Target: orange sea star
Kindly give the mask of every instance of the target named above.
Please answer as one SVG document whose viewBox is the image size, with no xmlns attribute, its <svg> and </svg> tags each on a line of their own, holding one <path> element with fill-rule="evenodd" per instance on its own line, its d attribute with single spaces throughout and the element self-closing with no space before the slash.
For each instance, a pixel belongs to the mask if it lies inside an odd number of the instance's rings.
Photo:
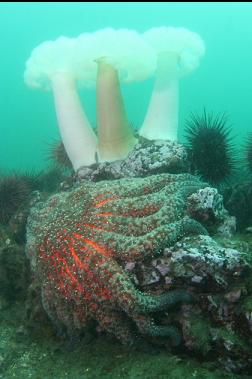
<svg viewBox="0 0 252 379">
<path fill-rule="evenodd" d="M 152 258 L 162 252 L 163 248 L 174 243 L 186 233 L 205 233 L 203 226 L 186 215 L 186 199 L 192 193 L 205 186 L 195 177 L 188 174 L 175 175 L 162 174 L 145 178 L 124 179 L 94 183 L 85 181 L 69 192 L 56 195 L 50 198 L 46 204 L 38 204 L 32 211 L 28 221 L 27 248 L 35 274 L 41 285 L 43 305 L 48 314 L 56 324 L 65 326 L 70 334 L 86 325 L 89 319 L 94 319 L 105 329 L 115 335 L 125 343 L 132 343 L 136 339 L 131 325 L 136 325 L 141 334 L 172 337 L 178 343 L 178 334 L 175 328 L 168 326 L 159 326 L 155 324 L 149 314 L 155 311 L 163 310 L 176 302 L 189 300 L 190 296 L 183 291 L 175 290 L 158 295 L 153 295 L 142 292 L 135 286 L 123 268 L 125 263 L 131 261 L 141 261 Z"/>
</svg>

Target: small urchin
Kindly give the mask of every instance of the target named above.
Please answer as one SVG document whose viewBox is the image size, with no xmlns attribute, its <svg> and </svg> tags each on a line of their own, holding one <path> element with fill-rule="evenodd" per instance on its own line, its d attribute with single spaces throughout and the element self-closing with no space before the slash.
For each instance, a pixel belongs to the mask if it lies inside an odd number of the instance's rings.
<svg viewBox="0 0 252 379">
<path fill-rule="evenodd" d="M 10 175 L 1 177 L 0 180 L 0 223 L 6 224 L 15 213 L 24 201 L 28 199 L 29 192 L 29 187 L 23 177 L 15 174 Z"/>
<path fill-rule="evenodd" d="M 213 116 L 213 113 L 207 113 L 205 108 L 202 115 L 192 113 L 190 119 L 187 121 L 185 131 L 186 132 L 187 146 L 189 150 L 193 168 L 194 171 L 202 177 L 202 179 L 207 181 L 214 185 L 216 185 L 228 179 L 233 174 L 236 162 L 236 155 L 230 134 L 231 132 L 231 128 L 227 126 L 227 116 L 224 114 Z"/>
<path fill-rule="evenodd" d="M 63 168 L 72 169 L 72 164 L 68 156 L 63 143 L 62 141 L 55 141 L 51 143 L 49 148 L 48 159 L 52 160 L 57 167 Z"/>
<path fill-rule="evenodd" d="M 250 133 L 247 137 L 246 141 L 245 150 L 245 157 L 248 169 L 252 174 L 252 133 Z"/>
</svg>

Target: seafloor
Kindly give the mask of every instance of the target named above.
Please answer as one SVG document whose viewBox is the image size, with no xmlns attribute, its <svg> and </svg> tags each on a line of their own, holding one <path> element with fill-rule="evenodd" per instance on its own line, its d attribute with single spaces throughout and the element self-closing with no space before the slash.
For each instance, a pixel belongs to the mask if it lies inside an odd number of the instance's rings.
<svg viewBox="0 0 252 379">
<path fill-rule="evenodd" d="M 37 330 L 27 334 L 22 324 L 24 310 L 23 303 L 16 302 L 9 308 L 0 310 L 0 379 L 7 379 L 17 378 L 22 379 L 102 379 L 117 379 L 121 378 L 133 379 L 137 378 L 146 379 L 183 379 L 218 379 L 251 378 L 251 375 L 240 375 L 227 372 L 216 368 L 215 362 L 201 362 L 187 356 L 183 357 L 165 352 L 151 353 L 137 352 L 123 346 L 114 339 L 104 336 L 89 342 L 82 343 L 74 349 L 64 345 L 61 340 L 52 335 L 51 329 L 41 331 Z"/>
<path fill-rule="evenodd" d="M 55 335 L 50 323 L 45 322 L 41 330 L 41 324 L 29 330 L 25 325 L 27 316 L 24 299 L 7 304 L 2 298 L 0 305 L 0 379 L 7 379 L 17 378 L 22 379 L 30 378 L 35 379 L 90 379 L 141 378 L 148 379 L 161 378 L 178 379 L 185 378 L 212 379 L 251 378 L 251 375 L 230 373 L 218 367 L 215 361 L 204 362 L 182 354 L 171 354 L 166 351 L 142 352 L 133 350 L 122 345 L 115 339 L 104 334 L 87 341 L 83 340 L 75 346 L 66 344 L 66 341 Z M 235 235 L 238 240 L 252 246 L 252 235 Z"/>
</svg>

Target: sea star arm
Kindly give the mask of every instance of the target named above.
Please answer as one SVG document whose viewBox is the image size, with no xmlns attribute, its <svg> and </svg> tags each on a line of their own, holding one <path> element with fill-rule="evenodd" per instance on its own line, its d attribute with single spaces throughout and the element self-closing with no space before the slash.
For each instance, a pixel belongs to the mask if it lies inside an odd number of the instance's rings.
<svg viewBox="0 0 252 379">
<path fill-rule="evenodd" d="M 130 261 L 142 260 L 146 258 L 150 258 L 156 256 L 166 247 L 171 245 L 183 236 L 189 234 L 195 234 L 200 232 L 200 234 L 207 234 L 206 229 L 198 222 L 187 217 L 183 218 L 183 219 L 173 223 L 165 224 L 155 228 L 149 232 L 142 236 L 127 236 L 111 232 L 104 233 L 104 230 L 99 230 L 95 229 L 95 234 L 96 246 L 109 252 L 115 259 L 119 259 L 125 262 Z M 88 237 L 92 240 L 94 236 L 91 231 Z M 80 241 L 84 248 L 85 244 L 84 239 Z"/>
</svg>

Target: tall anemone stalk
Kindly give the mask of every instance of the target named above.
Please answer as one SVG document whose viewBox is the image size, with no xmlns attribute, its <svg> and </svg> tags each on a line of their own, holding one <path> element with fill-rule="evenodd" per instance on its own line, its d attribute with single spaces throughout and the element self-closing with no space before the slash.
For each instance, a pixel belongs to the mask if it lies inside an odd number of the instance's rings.
<svg viewBox="0 0 252 379">
<path fill-rule="evenodd" d="M 179 111 L 179 82 L 182 77 L 189 74 L 198 67 L 201 58 L 204 54 L 205 50 L 204 42 L 198 34 L 184 28 L 164 27 L 156 27 L 148 30 L 143 34 L 144 40 L 152 47 L 156 54 L 156 62 L 155 81 L 147 112 L 143 123 L 139 131 L 140 135 L 150 140 L 158 139 L 163 140 L 178 141 Z"/>
<path fill-rule="evenodd" d="M 63 72 L 58 72 L 52 76 L 52 87 L 58 124 L 65 149 L 74 169 L 77 170 L 82 166 L 89 165 L 95 163 L 95 158 L 97 139 L 85 113 L 79 98 L 76 87 L 76 81 L 73 76 Z"/>
<path fill-rule="evenodd" d="M 112 161 L 117 159 L 121 159 L 126 157 L 136 142 L 130 123 L 128 122 L 123 100 L 121 93 L 119 79 L 117 70 L 103 58 L 97 60 L 98 67 L 97 80 L 97 112 L 98 134 L 98 155 L 99 161 Z"/>
<path fill-rule="evenodd" d="M 226 114 L 217 115 L 215 116 L 211 113 L 207 113 L 204 108 L 203 115 L 192 113 L 186 124 L 186 134 L 187 144 L 190 154 L 194 171 L 200 175 L 205 180 L 214 185 L 218 184 L 228 179 L 233 174 L 236 162 L 236 156 L 233 144 L 233 139 L 230 134 L 231 132 L 231 127 L 227 125 L 227 118 Z"/>
<path fill-rule="evenodd" d="M 156 78 L 150 102 L 143 124 L 140 130 L 140 134 L 146 138 L 151 140 L 160 139 L 168 139 L 172 141 L 177 141 L 178 119 L 178 99 L 179 87 L 178 82 L 179 78 L 178 67 L 178 55 L 174 53 L 166 52 L 164 53 L 160 53 L 157 59 L 157 65 Z"/>
</svg>

